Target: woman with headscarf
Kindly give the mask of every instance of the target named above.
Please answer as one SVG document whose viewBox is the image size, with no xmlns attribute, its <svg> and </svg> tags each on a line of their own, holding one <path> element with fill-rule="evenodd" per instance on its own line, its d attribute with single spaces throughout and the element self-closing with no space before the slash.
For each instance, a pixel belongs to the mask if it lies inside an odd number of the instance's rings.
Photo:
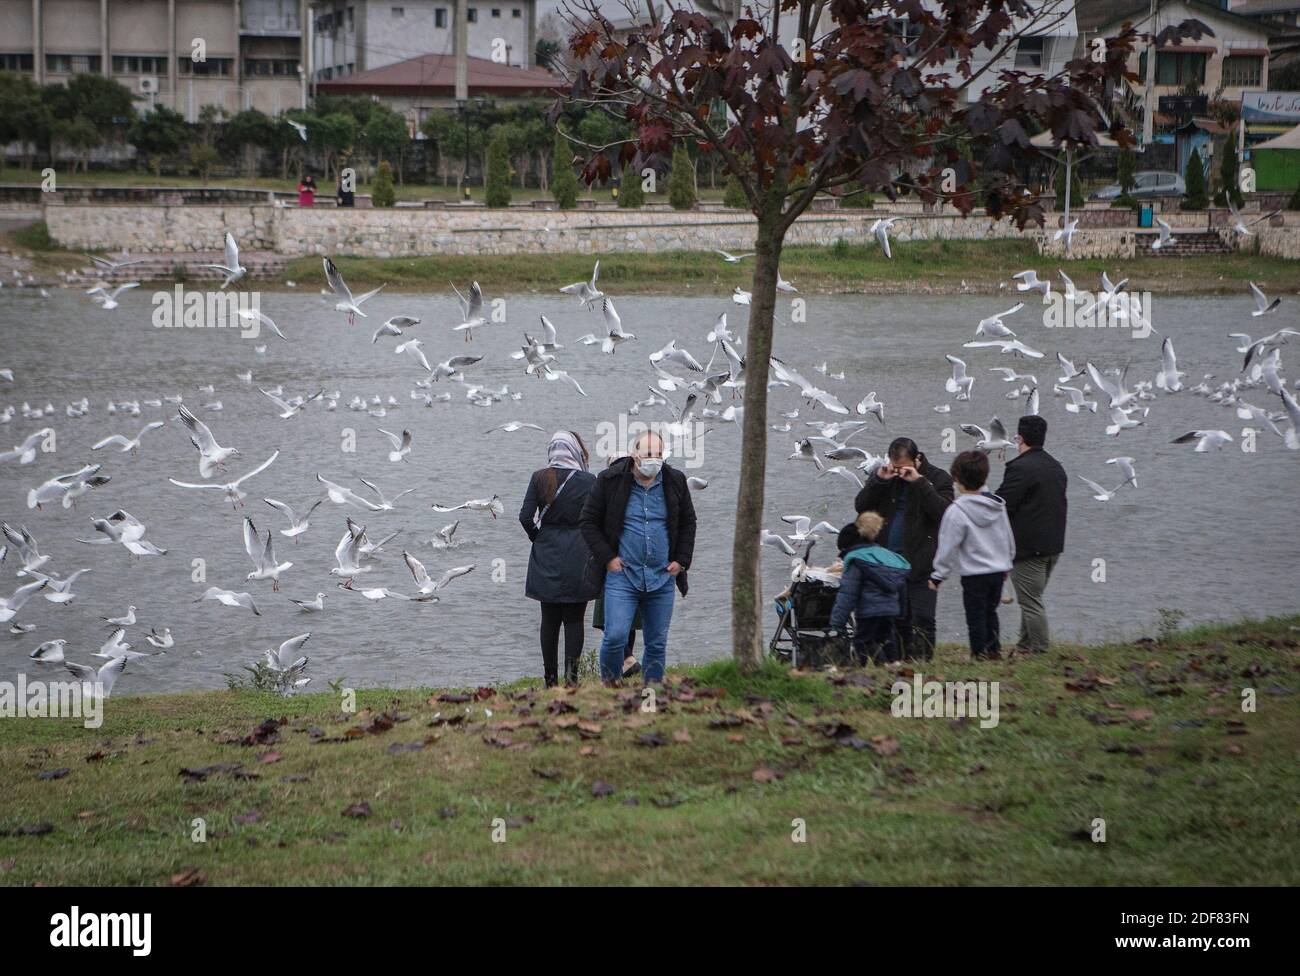
<svg viewBox="0 0 1300 976">
<path fill-rule="evenodd" d="M 576 684 L 578 664 L 584 644 L 586 604 L 600 591 L 594 582 L 600 575 L 589 571 L 590 554 L 578 528 L 579 517 L 595 479 L 588 469 L 589 455 L 580 437 L 573 431 L 559 431 L 552 436 L 548 451 L 548 466 L 532 474 L 518 519 L 532 542 L 525 595 L 541 603 L 542 612 L 540 633 L 546 687 L 558 684 L 558 644 L 561 625 L 565 636 L 565 683 Z"/>
</svg>

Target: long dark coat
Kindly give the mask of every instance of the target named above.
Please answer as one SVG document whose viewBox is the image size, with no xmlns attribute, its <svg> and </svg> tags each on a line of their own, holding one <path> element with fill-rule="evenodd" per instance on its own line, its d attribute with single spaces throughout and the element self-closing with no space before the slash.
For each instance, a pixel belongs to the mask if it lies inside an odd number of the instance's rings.
<svg viewBox="0 0 1300 976">
<path fill-rule="evenodd" d="M 519 515 L 519 521 L 532 542 L 525 591 L 527 598 L 550 603 L 577 603 L 592 600 L 601 590 L 594 568 L 588 565 L 592 558 L 579 527 L 579 518 L 596 477 L 589 472 L 573 470 L 545 514 L 539 530 L 532 519 L 541 506 L 541 480 L 546 468 L 532 474 Z M 568 469 L 557 469 L 558 480 L 563 483 Z"/>
</svg>

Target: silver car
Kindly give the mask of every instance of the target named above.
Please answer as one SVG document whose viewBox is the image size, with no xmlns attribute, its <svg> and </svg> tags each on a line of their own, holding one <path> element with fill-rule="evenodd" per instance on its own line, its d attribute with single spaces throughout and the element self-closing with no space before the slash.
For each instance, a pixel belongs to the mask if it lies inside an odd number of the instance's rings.
<svg viewBox="0 0 1300 976">
<path fill-rule="evenodd" d="M 1183 196 L 1186 192 L 1185 180 L 1179 175 L 1171 171 L 1142 171 L 1135 174 L 1133 187 L 1128 194 L 1135 199 L 1142 199 L 1160 196 Z M 1112 200 L 1120 196 L 1123 191 L 1120 184 L 1116 183 L 1102 188 L 1094 192 L 1090 198 L 1096 200 Z"/>
</svg>

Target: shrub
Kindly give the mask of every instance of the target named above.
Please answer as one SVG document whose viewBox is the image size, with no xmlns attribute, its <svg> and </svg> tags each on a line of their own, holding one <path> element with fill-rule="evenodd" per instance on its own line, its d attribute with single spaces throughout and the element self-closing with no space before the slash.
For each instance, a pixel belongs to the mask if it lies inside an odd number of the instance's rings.
<svg viewBox="0 0 1300 976">
<path fill-rule="evenodd" d="M 840 208 L 868 209 L 874 206 L 874 198 L 859 182 L 853 182 L 846 185 L 844 193 L 839 202 Z"/>
<path fill-rule="evenodd" d="M 500 132 L 490 141 L 487 152 L 487 168 L 485 194 L 485 201 L 488 207 L 508 207 L 511 200 L 509 150 L 509 142 L 505 133 Z"/>
<path fill-rule="evenodd" d="M 557 132 L 554 145 L 553 160 L 552 194 L 559 208 L 563 210 L 576 208 L 579 191 L 579 185 L 571 163 L 573 156 L 573 149 L 563 135 Z"/>
<path fill-rule="evenodd" d="M 1297 186 L 1286 206 L 1286 210 L 1300 210 L 1300 186 Z"/>
<path fill-rule="evenodd" d="M 1124 209 L 1137 210 L 1140 205 L 1138 201 L 1126 192 L 1112 200 L 1111 207 L 1115 209 Z"/>
<path fill-rule="evenodd" d="M 676 210 L 692 210 L 696 203 L 694 180 L 694 167 L 685 147 L 679 145 L 673 153 L 668 190 L 670 204 Z"/>
<path fill-rule="evenodd" d="M 727 207 L 737 209 L 750 210 L 750 205 L 738 178 L 732 175 L 728 180 L 724 189 L 723 204 Z"/>
<path fill-rule="evenodd" d="M 371 186 L 371 197 L 373 206 L 379 208 L 388 208 L 394 205 L 396 196 L 394 185 L 393 171 L 389 162 L 385 160 L 379 164 Z"/>
</svg>

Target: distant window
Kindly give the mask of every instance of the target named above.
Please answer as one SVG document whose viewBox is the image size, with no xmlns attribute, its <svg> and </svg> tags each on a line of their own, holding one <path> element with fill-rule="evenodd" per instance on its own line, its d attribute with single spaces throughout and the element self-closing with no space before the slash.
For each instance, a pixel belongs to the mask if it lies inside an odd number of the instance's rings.
<svg viewBox="0 0 1300 976">
<path fill-rule="evenodd" d="M 55 73 L 69 73 L 73 74 L 100 73 L 101 69 L 101 57 L 96 55 L 72 55 L 46 54 L 46 70 Z"/>
<path fill-rule="evenodd" d="M 162 74 L 166 72 L 166 58 L 162 56 L 130 56 L 116 55 L 112 57 L 112 69 L 115 74 L 140 74 L 151 75 Z"/>
<path fill-rule="evenodd" d="M 500 8 L 491 8 L 491 17 L 499 19 L 501 15 L 501 11 Z"/>
<path fill-rule="evenodd" d="M 1190 83 L 1203 84 L 1205 80 L 1205 71 L 1206 55 L 1202 53 L 1195 53 L 1164 51 L 1158 51 L 1156 63 L 1156 83 L 1160 85 L 1173 85 L 1182 86 Z"/>
<path fill-rule="evenodd" d="M 404 18 L 405 11 L 403 7 L 397 6 L 391 7 L 391 16 L 394 18 Z"/>
<path fill-rule="evenodd" d="M 34 61 L 31 53 L 16 53 L 14 54 L 0 54 L 0 70 L 9 71 L 34 71 Z"/>
<path fill-rule="evenodd" d="M 350 31 L 354 29 L 354 8 L 348 7 L 346 11 L 346 17 L 347 29 Z"/>
<path fill-rule="evenodd" d="M 521 18 L 521 8 L 512 8 L 512 18 L 517 19 Z"/>
<path fill-rule="evenodd" d="M 478 16 L 477 17 L 478 12 L 476 8 L 469 8 L 467 11 L 467 22 L 473 23 L 477 22 Z"/>
<path fill-rule="evenodd" d="M 447 25 L 447 12 L 446 8 L 435 8 L 435 27 L 441 29 L 445 29 Z"/>
<path fill-rule="evenodd" d="M 1263 60 L 1260 56 L 1238 55 L 1229 55 L 1223 60 L 1222 85 L 1226 87 L 1255 87 L 1262 85 Z"/>
<path fill-rule="evenodd" d="M 1044 59 L 1045 37 L 1021 37 L 1018 42 L 1015 58 L 1015 67 L 1019 69 L 1025 69 L 1042 68 Z"/>
<path fill-rule="evenodd" d="M 205 61 L 195 62 L 188 56 L 178 57 L 178 72 L 182 75 L 205 76 L 217 76 L 226 77 L 232 75 L 233 63 L 233 58 L 209 58 Z"/>
<path fill-rule="evenodd" d="M 262 76 L 290 77 L 298 75 L 298 62 L 293 59 L 244 59 L 243 73 L 247 76 Z"/>
</svg>

